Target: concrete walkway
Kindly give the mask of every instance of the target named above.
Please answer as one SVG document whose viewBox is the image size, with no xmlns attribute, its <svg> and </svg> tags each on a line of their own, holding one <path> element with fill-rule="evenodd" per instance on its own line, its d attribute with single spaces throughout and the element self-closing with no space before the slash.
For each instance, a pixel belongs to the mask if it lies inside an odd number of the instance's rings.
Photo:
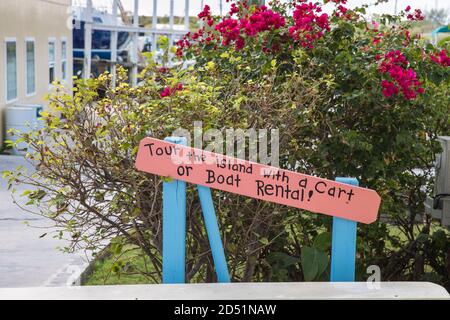
<svg viewBox="0 0 450 320">
<path fill-rule="evenodd" d="M 83 254 L 71 254 L 63 253 L 56 248 L 65 246 L 63 241 L 52 238 L 52 235 L 40 238 L 42 234 L 49 232 L 46 227 L 51 226 L 51 221 L 39 216 L 24 212 L 14 204 L 10 193 L 7 189 L 7 183 L 0 175 L 0 288 L 50 286 L 64 286 L 70 284 L 84 268 L 87 263 Z M 32 170 L 32 168 L 23 157 L 0 155 L 0 173 L 4 170 L 12 170 L 21 164 Z M 18 196 L 27 188 L 18 186 Z M 31 225 L 25 225 L 26 220 Z"/>
<path fill-rule="evenodd" d="M 43 300 L 157 300 L 286 300 L 307 300 L 312 299 L 323 300 L 346 299 L 354 300 L 367 299 L 403 300 L 408 299 L 430 299 L 449 300 L 450 296 L 442 286 L 427 282 L 382 282 L 377 284 L 360 282 L 305 282 L 299 283 L 287 282 L 285 283 L 247 283 L 181 284 L 146 285 L 94 286 L 51 288 L 40 288 L 0 289 L 0 300 L 8 299 Z"/>
</svg>

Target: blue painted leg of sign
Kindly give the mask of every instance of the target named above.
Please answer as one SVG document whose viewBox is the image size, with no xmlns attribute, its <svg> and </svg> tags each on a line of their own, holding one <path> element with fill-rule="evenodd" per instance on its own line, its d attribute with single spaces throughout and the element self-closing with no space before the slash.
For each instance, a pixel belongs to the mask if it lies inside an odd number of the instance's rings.
<svg viewBox="0 0 450 320">
<path fill-rule="evenodd" d="M 185 253 L 186 231 L 186 183 L 175 179 L 173 182 L 163 182 L 163 283 L 185 283 Z M 174 143 L 186 145 L 186 139 L 177 137 L 169 137 L 164 140 Z"/>
<path fill-rule="evenodd" d="M 207 232 L 209 240 L 216 271 L 218 282 L 222 283 L 226 283 L 230 282 L 230 278 L 225 255 L 223 246 L 218 225 L 217 218 L 214 207 L 210 188 L 198 186 L 198 190 L 200 199 Z"/>
<path fill-rule="evenodd" d="M 330 278 L 331 282 L 351 282 L 355 281 L 355 267 L 356 245 L 356 236 L 357 222 L 335 217 L 333 217 L 332 238 L 331 269 L 331 276 Z M 358 180 L 354 178 L 336 178 L 335 181 L 358 186 L 359 184 Z"/>
</svg>

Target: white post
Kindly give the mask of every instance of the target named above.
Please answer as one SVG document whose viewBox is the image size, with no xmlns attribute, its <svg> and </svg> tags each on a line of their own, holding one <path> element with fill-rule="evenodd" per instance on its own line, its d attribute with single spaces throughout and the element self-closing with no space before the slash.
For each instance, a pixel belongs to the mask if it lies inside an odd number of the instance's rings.
<svg viewBox="0 0 450 320">
<path fill-rule="evenodd" d="M 157 28 L 157 17 L 158 19 L 157 10 L 157 0 L 153 0 L 153 8 L 152 27 L 153 31 L 155 31 Z M 155 32 L 152 35 L 152 51 L 154 56 L 152 57 L 155 59 L 157 43 L 157 35 Z"/>
<path fill-rule="evenodd" d="M 170 0 L 170 10 L 169 23 L 170 27 L 169 44 L 169 64 L 171 64 L 172 60 L 171 47 L 172 49 L 173 43 L 173 39 L 174 21 L 174 0 Z"/>
<path fill-rule="evenodd" d="M 111 63 L 112 85 L 114 89 L 116 85 L 117 74 L 116 71 L 117 70 L 116 66 L 117 62 L 117 56 L 118 36 L 118 32 L 117 30 L 118 22 L 117 18 L 118 14 L 118 5 L 117 0 L 113 0 L 113 11 L 112 11 L 114 19 L 114 26 L 117 28 L 111 32 Z"/>
<path fill-rule="evenodd" d="M 170 0 L 170 13 L 169 20 L 170 28 L 172 31 L 174 24 L 174 0 Z"/>
<path fill-rule="evenodd" d="M 186 31 L 187 33 L 189 30 L 190 25 L 189 16 L 189 0 L 185 0 L 185 18 L 184 22 Z"/>
<path fill-rule="evenodd" d="M 85 41 L 84 48 L 84 54 L 83 77 L 85 79 L 89 79 L 91 76 L 92 54 L 92 28 L 93 22 L 92 13 L 93 9 L 92 0 L 87 0 L 86 16 L 85 23 L 84 37 Z"/>
<path fill-rule="evenodd" d="M 132 86 L 135 87 L 137 86 L 138 64 L 138 53 L 139 47 L 138 47 L 139 25 L 139 0 L 134 0 L 133 26 L 135 29 L 133 33 L 133 41 L 131 57 L 132 66 L 131 81 Z"/>
<path fill-rule="evenodd" d="M 199 11 L 201 12 L 204 8 L 204 2 L 205 1 L 201 0 L 201 4 L 200 4 L 201 6 Z M 201 29 L 202 27 L 203 29 L 204 24 L 203 19 L 201 19 L 199 24 Z"/>
</svg>

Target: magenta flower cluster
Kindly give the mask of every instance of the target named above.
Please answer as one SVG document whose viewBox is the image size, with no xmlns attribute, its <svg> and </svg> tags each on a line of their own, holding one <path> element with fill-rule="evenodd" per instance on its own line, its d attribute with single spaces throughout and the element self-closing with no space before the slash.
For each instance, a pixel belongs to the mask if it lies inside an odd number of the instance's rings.
<svg viewBox="0 0 450 320">
<path fill-rule="evenodd" d="M 285 18 L 279 14 L 267 9 L 268 8 L 264 6 L 260 6 L 262 7 L 257 8 L 253 14 L 247 19 L 240 19 L 240 26 L 245 32 L 249 36 L 253 36 L 260 32 L 279 29 L 285 25 Z"/>
<path fill-rule="evenodd" d="M 265 34 L 260 39 L 262 45 L 261 49 L 264 53 L 277 52 L 282 44 L 289 44 L 289 48 L 294 48 L 295 42 L 304 48 L 313 49 L 317 41 L 325 36 L 326 32 L 330 32 L 331 17 L 327 14 L 322 12 L 322 6 L 318 3 L 314 3 L 307 0 L 297 0 L 293 6 L 292 23 L 287 25 L 286 19 L 290 19 L 275 11 L 269 9 L 264 5 L 256 7 L 248 5 L 246 0 L 241 0 L 232 4 L 227 16 L 218 21 L 216 17 L 212 17 L 210 7 L 206 5 L 198 16 L 204 23 L 202 28 L 194 33 L 188 33 L 183 39 L 178 42 L 177 55 L 181 57 L 185 48 L 191 48 L 193 44 L 208 44 L 208 50 L 215 50 L 220 46 L 234 45 L 236 50 L 242 50 L 250 38 L 254 38 L 264 32 L 277 30 L 281 29 L 277 38 Z M 418 79 L 415 71 L 410 67 L 408 62 L 400 50 L 389 52 L 383 56 L 377 53 L 375 57 L 379 64 L 379 71 L 383 78 L 381 82 L 382 92 L 385 97 L 390 97 L 401 94 L 408 100 L 413 100 L 424 91 L 422 84 Z M 333 19 L 357 20 L 358 16 L 356 12 L 344 7 L 348 0 L 325 0 L 324 3 L 333 2 L 336 7 L 333 15 Z M 450 66 L 450 58 L 445 50 L 435 54 L 430 54 L 429 58 L 436 63 L 446 67 Z M 382 41 L 386 34 L 378 30 L 378 23 L 373 30 L 372 42 L 374 47 L 381 48 Z M 408 20 L 423 20 L 424 16 L 419 8 L 413 11 L 409 5 L 405 10 Z M 164 90 L 161 95 L 168 96 L 180 89 L 168 88 Z M 407 29 L 405 32 L 406 44 L 411 41 L 411 34 Z M 201 54 L 202 46 L 194 46 L 194 53 Z M 370 49 L 366 47 L 361 49 L 366 51 Z"/>
<path fill-rule="evenodd" d="M 330 30 L 329 23 L 329 16 L 325 13 L 321 13 L 322 9 L 317 5 L 311 2 L 309 3 L 302 3 L 297 5 L 293 13 L 294 25 L 289 28 L 289 34 L 294 40 L 299 41 L 302 47 L 313 48 L 313 42 L 322 37 L 323 37 L 325 30 Z"/>
<path fill-rule="evenodd" d="M 279 29 L 285 25 L 285 19 L 279 14 L 267 9 L 267 6 L 259 6 L 250 16 L 239 19 L 227 18 L 215 26 L 215 30 L 219 32 L 222 37 L 222 45 L 228 45 L 232 42 L 235 42 L 236 49 L 239 50 L 243 48 L 245 44 L 245 39 L 240 35 L 242 30 L 247 36 L 252 37 L 261 32 Z M 236 7 L 232 7 L 230 14 L 231 17 L 236 11 Z"/>
<path fill-rule="evenodd" d="M 160 94 L 160 95 L 162 98 L 172 96 L 175 92 L 183 90 L 183 85 L 182 83 L 178 83 L 178 84 L 172 87 L 170 86 L 165 87 L 161 93 Z"/>
<path fill-rule="evenodd" d="M 394 95 L 398 95 L 401 91 L 406 100 L 412 100 L 416 98 L 418 94 L 422 94 L 424 90 L 413 69 L 408 68 L 408 62 L 405 56 L 398 50 L 388 52 L 385 56 L 379 67 L 379 72 L 388 76 L 391 80 L 383 80 L 381 84 L 382 88 L 382 92 L 385 97 L 390 97 Z"/>
<path fill-rule="evenodd" d="M 408 20 L 415 21 L 421 21 L 425 18 L 421 10 L 419 9 L 415 9 L 414 12 L 410 13 L 408 13 L 407 18 Z M 406 12 L 410 12 L 411 10 L 411 6 L 408 6 L 405 10 Z"/>
<path fill-rule="evenodd" d="M 446 67 L 450 67 L 450 58 L 447 54 L 447 51 L 444 49 L 442 49 L 439 53 L 430 55 L 430 59 L 434 62 L 442 66 Z"/>
</svg>

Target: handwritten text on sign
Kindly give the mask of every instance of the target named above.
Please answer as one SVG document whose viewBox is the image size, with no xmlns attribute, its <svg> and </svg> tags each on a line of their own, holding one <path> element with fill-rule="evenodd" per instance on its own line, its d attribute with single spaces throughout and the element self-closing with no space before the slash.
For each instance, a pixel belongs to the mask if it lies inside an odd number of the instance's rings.
<svg viewBox="0 0 450 320">
<path fill-rule="evenodd" d="M 152 138 L 146 138 L 141 141 L 135 166 L 138 170 L 212 188 L 310 211 L 347 219 L 368 224 L 376 220 L 381 199 L 375 191 L 320 178 L 226 156 L 202 150 L 184 146 Z"/>
</svg>

